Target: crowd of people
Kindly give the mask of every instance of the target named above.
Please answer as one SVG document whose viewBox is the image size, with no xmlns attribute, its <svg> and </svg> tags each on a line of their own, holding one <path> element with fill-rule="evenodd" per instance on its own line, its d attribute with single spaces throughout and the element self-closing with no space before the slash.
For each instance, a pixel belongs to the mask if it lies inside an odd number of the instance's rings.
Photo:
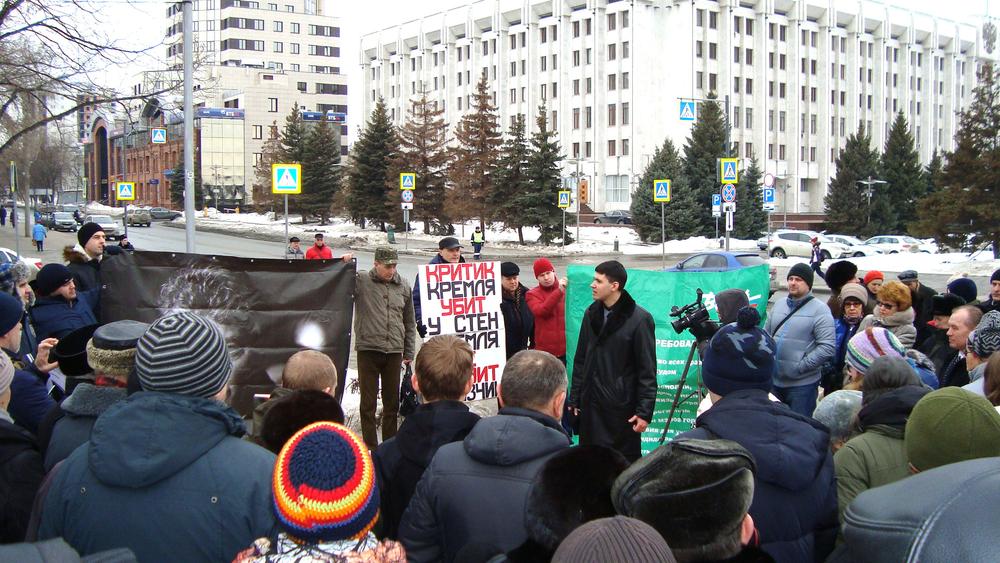
<svg viewBox="0 0 1000 563">
<path fill-rule="evenodd" d="M 840 260 L 822 273 L 832 295 L 825 304 L 813 295 L 814 265 L 796 264 L 787 273 L 788 297 L 777 300 L 765 323 L 740 288 L 718 293 L 720 328 L 703 343 L 700 379 L 708 398 L 693 427 L 642 457 L 640 437 L 653 417 L 657 394 L 654 320 L 627 291 L 628 273 L 616 260 L 597 265 L 568 378 L 565 319 L 567 282 L 545 257 L 533 261 L 534 288 L 521 284 L 519 265 L 504 261 L 500 273 L 507 351 L 496 415 L 480 417 L 464 402 L 474 384 L 474 351 L 461 335 L 427 337 L 420 321 L 419 286 L 400 277 L 396 250 L 379 246 L 371 270 L 357 272 L 354 327 L 360 390 L 360 434 L 348 428 L 335 391 L 344 385 L 330 356 L 304 349 L 289 356 L 276 389 L 259 397 L 252 411 L 241 416 L 226 404 L 233 365 L 223 332 L 213 321 L 194 312 L 172 312 L 149 324 L 129 320 L 100 323 L 99 295 L 106 240 L 99 226 L 87 223 L 65 255 L 68 264 L 46 264 L 32 281 L 23 263 L 0 265 L 0 552 L 0 560 L 464 562 L 745 562 L 974 560 L 992 520 L 977 507 L 997 497 L 994 481 L 1000 466 L 1000 269 L 992 275 L 990 297 L 980 302 L 972 279 L 957 276 L 940 295 L 921 283 L 917 271 L 902 272 L 895 281 Z M 406 383 L 420 399 L 414 410 L 399 418 L 400 368 L 413 370 Z M 445 236 L 432 263 L 464 262 L 460 241 Z M 333 258 L 319 238 L 311 251 Z"/>
</svg>

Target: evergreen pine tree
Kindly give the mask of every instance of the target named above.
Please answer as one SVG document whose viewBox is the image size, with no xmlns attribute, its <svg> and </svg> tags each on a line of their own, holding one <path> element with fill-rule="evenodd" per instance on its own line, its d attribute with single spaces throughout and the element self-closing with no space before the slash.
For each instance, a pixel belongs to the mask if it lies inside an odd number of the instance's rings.
<svg viewBox="0 0 1000 563">
<path fill-rule="evenodd" d="M 944 162 L 939 152 L 935 148 L 930 161 L 923 171 L 925 188 L 924 191 L 924 196 L 929 195 L 939 190 L 943 185 Z"/>
<path fill-rule="evenodd" d="M 721 187 L 719 183 L 717 158 L 727 157 L 726 140 L 728 124 L 719 103 L 714 100 L 714 94 L 709 94 L 710 101 L 702 102 L 698 112 L 698 118 L 684 147 L 684 172 L 694 204 L 692 212 L 699 228 L 693 233 L 709 237 L 714 236 L 714 219 L 711 214 L 711 194 L 718 193 Z M 686 232 L 688 229 L 680 229 L 679 232 Z"/>
<path fill-rule="evenodd" d="M 961 115 L 960 124 L 956 137 L 956 149 L 947 155 L 940 189 L 922 199 L 917 206 L 919 220 L 915 226 L 917 232 L 931 234 L 940 242 L 959 249 L 967 244 L 975 246 L 991 244 L 995 258 L 1000 258 L 1000 208 L 997 204 L 997 194 L 1000 189 L 1000 182 L 995 171 L 1000 169 L 1000 74 L 992 64 L 986 63 L 979 72 L 978 84 L 973 93 L 973 102 Z"/>
<path fill-rule="evenodd" d="M 454 198 L 455 210 L 463 219 L 476 218 L 485 231 L 486 223 L 494 220 L 494 214 L 489 207 L 490 195 L 494 188 L 492 173 L 494 164 L 498 156 L 502 138 L 499 128 L 497 109 L 492 103 L 488 88 L 487 73 L 484 69 L 473 96 L 472 111 L 463 116 L 456 129 L 455 136 L 458 144 L 454 149 L 454 159 L 450 171 L 450 179 L 455 188 Z"/>
<path fill-rule="evenodd" d="M 292 109 L 286 117 L 285 124 L 281 136 L 281 147 L 278 153 L 278 162 L 291 164 L 303 162 L 305 157 L 307 130 L 296 101 L 293 105 Z M 301 205 L 301 196 L 289 196 L 289 209 L 303 214 L 303 222 L 305 218 Z"/>
<path fill-rule="evenodd" d="M 916 201 L 926 194 L 926 180 L 923 174 L 915 144 L 906 119 L 900 111 L 896 117 L 890 129 L 881 161 L 881 179 L 888 183 L 876 189 L 876 193 L 885 193 L 890 209 L 890 213 L 883 222 L 881 217 L 872 216 L 873 228 L 880 233 L 902 234 L 907 232 L 907 224 L 916 218 Z"/>
<path fill-rule="evenodd" d="M 170 179 L 170 198 L 173 205 L 180 209 L 184 209 L 185 172 L 183 154 L 181 154 L 179 161 L 173 170 Z M 195 175 L 194 179 L 195 201 L 195 209 L 201 210 L 204 203 L 204 195 L 200 162 L 200 151 L 194 150 L 194 167 Z"/>
<path fill-rule="evenodd" d="M 496 187 L 490 196 L 490 204 L 505 227 L 517 231 L 520 244 L 524 244 L 523 227 L 527 226 L 525 212 L 518 199 L 532 188 L 528 176 L 529 145 L 526 133 L 525 119 L 523 114 L 517 114 L 508 130 L 494 167 L 493 176 Z"/>
<path fill-rule="evenodd" d="M 319 215 L 321 225 L 325 225 L 329 219 L 334 199 L 340 188 L 340 135 L 339 126 L 331 126 L 324 113 L 319 123 L 309 130 L 306 136 L 306 144 L 302 166 L 302 192 L 299 197 L 299 206 L 305 215 Z"/>
<path fill-rule="evenodd" d="M 253 197 L 254 205 L 259 209 L 274 209 L 280 197 L 272 192 L 272 164 L 277 163 L 281 148 L 281 140 L 276 121 L 273 121 L 269 129 L 268 139 L 262 144 L 261 158 L 254 168 Z"/>
<path fill-rule="evenodd" d="M 762 189 L 763 171 L 759 168 L 756 158 L 752 158 L 749 167 L 740 173 L 740 181 L 737 186 L 737 211 L 734 217 L 734 232 L 730 235 L 740 239 L 756 239 L 767 230 L 768 213 L 763 210 L 763 196 Z"/>
<path fill-rule="evenodd" d="M 424 234 L 452 234 L 453 228 L 446 211 L 447 183 L 447 169 L 450 157 L 447 147 L 447 126 L 443 119 L 444 109 L 437 109 L 437 103 L 428 99 L 425 88 L 421 85 L 420 98 L 412 101 L 406 121 L 399 134 L 401 151 L 393 169 L 399 172 L 412 172 L 416 174 L 419 201 L 412 213 L 413 217 L 424 222 Z M 400 210 L 398 190 L 389 190 L 387 201 L 394 213 Z"/>
<path fill-rule="evenodd" d="M 539 108 L 536 120 L 536 130 L 531 137 L 531 149 L 528 156 L 527 166 L 528 188 L 515 196 L 519 213 L 525 225 L 537 227 L 540 232 L 540 242 L 547 245 L 555 240 L 563 240 L 568 243 L 572 241 L 568 232 L 562 228 L 563 212 L 558 206 L 558 193 L 562 186 L 562 182 L 559 163 L 563 160 L 555 131 L 548 125 L 544 103 Z"/>
<path fill-rule="evenodd" d="M 394 127 L 389 118 L 384 99 L 379 98 L 365 127 L 358 139 L 353 145 L 353 152 L 348 174 L 348 194 L 346 199 L 348 211 L 353 221 L 363 228 L 368 220 L 378 223 L 383 230 L 388 219 L 385 202 L 389 193 L 398 193 L 398 175 L 392 176 L 390 169 L 391 163 L 397 158 L 399 151 L 399 141 Z"/>
<path fill-rule="evenodd" d="M 871 147 L 871 139 L 863 126 L 859 126 L 859 130 L 847 138 L 844 148 L 838 157 L 836 163 L 837 175 L 831 180 L 825 200 L 826 226 L 831 232 L 858 235 L 863 238 L 875 233 L 868 221 L 868 192 L 866 186 L 860 186 L 857 181 L 868 177 L 877 178 L 878 172 L 878 155 Z M 874 185 L 871 193 L 875 194 L 879 187 Z"/>
<path fill-rule="evenodd" d="M 656 149 L 650 162 L 644 171 L 638 185 L 631 195 L 631 208 L 633 222 L 641 240 L 645 242 L 661 242 L 661 204 L 653 202 L 654 181 L 660 179 L 671 179 L 671 201 L 663 206 L 665 229 L 667 240 L 696 236 L 702 229 L 694 193 L 689 186 L 683 171 L 684 167 L 679 154 L 669 137 Z"/>
</svg>

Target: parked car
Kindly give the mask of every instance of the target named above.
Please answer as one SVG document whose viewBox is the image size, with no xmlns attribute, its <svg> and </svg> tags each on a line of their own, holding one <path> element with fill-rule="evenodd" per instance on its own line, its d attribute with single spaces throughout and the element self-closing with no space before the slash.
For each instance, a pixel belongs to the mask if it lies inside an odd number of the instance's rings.
<svg viewBox="0 0 1000 563">
<path fill-rule="evenodd" d="M 169 221 L 181 216 L 181 212 L 174 211 L 161 207 L 153 207 L 149 209 L 149 213 L 152 219 L 157 220 L 165 220 Z"/>
<path fill-rule="evenodd" d="M 874 246 L 882 250 L 886 253 L 893 254 L 901 252 L 921 252 L 930 253 L 929 248 L 922 248 L 921 241 L 906 235 L 877 235 L 865 241 L 866 244 Z"/>
<path fill-rule="evenodd" d="M 702 272 L 717 272 L 734 270 L 757 265 L 766 264 L 766 260 L 757 254 L 752 252 L 709 251 L 693 255 L 678 263 L 667 271 Z M 769 266 L 769 275 L 770 295 L 779 289 L 776 270 L 776 266 Z"/>
<path fill-rule="evenodd" d="M 632 216 L 630 210 L 609 210 L 594 218 L 593 222 L 596 224 L 632 224 Z"/>
<path fill-rule="evenodd" d="M 829 234 L 824 235 L 835 242 L 843 244 L 849 247 L 852 256 L 857 257 L 866 256 L 870 256 L 884 253 L 884 251 L 875 246 L 866 244 L 858 238 L 849 235 Z"/>
<path fill-rule="evenodd" d="M 20 259 L 28 268 L 29 272 L 29 279 L 34 279 L 38 271 L 43 266 L 43 261 L 39 258 L 27 257 L 21 254 Z M 18 259 L 17 254 L 14 250 L 0 247 L 0 264 L 7 263 L 13 263 Z"/>
<path fill-rule="evenodd" d="M 122 236 L 122 231 L 115 221 L 108 215 L 87 215 L 84 219 L 84 223 L 94 222 L 101 226 L 104 231 L 105 235 L 108 240 L 117 240 Z"/>
<path fill-rule="evenodd" d="M 821 234 L 814 231 L 781 229 L 776 231 L 769 237 L 767 250 L 769 255 L 776 258 L 785 258 L 789 256 L 811 257 L 812 251 L 811 239 L 815 237 L 821 241 L 821 254 L 824 260 L 832 258 L 846 258 L 852 256 L 850 249 L 845 245 L 835 242 Z"/>
<path fill-rule="evenodd" d="M 141 226 L 150 227 L 152 219 L 149 211 L 141 208 L 130 209 L 123 221 L 125 225 L 132 226 Z"/>
<path fill-rule="evenodd" d="M 79 226 L 72 213 L 68 212 L 58 211 L 50 214 L 50 225 L 47 225 L 50 229 L 59 231 L 76 232 Z"/>
</svg>

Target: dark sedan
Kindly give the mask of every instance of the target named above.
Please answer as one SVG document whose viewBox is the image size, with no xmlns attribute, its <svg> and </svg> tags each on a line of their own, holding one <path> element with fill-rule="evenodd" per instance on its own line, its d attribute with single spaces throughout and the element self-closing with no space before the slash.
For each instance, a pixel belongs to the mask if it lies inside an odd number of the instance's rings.
<svg viewBox="0 0 1000 563">
<path fill-rule="evenodd" d="M 174 211 L 161 207 L 154 207 L 149 209 L 149 213 L 152 219 L 157 220 L 172 220 L 181 216 L 181 212 Z"/>
<path fill-rule="evenodd" d="M 594 224 L 632 224 L 632 216 L 630 210 L 609 210 L 594 218 Z"/>
</svg>

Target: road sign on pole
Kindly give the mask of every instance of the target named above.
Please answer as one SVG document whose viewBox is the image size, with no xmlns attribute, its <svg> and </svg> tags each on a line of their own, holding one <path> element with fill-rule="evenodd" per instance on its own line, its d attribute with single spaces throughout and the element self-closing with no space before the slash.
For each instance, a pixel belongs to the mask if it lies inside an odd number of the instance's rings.
<svg viewBox="0 0 1000 563">
<path fill-rule="evenodd" d="M 679 119 L 682 121 L 696 121 L 696 108 L 695 101 L 684 101 L 680 101 L 679 114 Z"/>
<path fill-rule="evenodd" d="M 725 184 L 734 184 L 738 183 L 738 158 L 719 158 L 720 176 L 720 181 Z"/>
<path fill-rule="evenodd" d="M 721 210 L 722 200 L 720 194 L 712 194 L 712 215 L 717 218 L 721 216 Z"/>
<path fill-rule="evenodd" d="M 726 184 L 722 190 L 722 198 L 723 202 L 732 202 L 736 200 L 736 187 L 732 184 Z"/>
<path fill-rule="evenodd" d="M 773 187 L 774 185 L 775 178 L 773 174 L 769 173 L 765 174 L 763 179 L 763 183 L 765 187 Z"/>
<path fill-rule="evenodd" d="M 301 165 L 296 163 L 274 163 L 272 166 L 272 193 L 279 194 L 301 194 Z"/>
<path fill-rule="evenodd" d="M 729 239 L 730 233 L 734 228 L 734 212 L 727 212 L 726 215 L 726 249 L 729 250 Z"/>
<path fill-rule="evenodd" d="M 405 203 L 412 203 L 414 200 L 413 190 L 402 190 L 401 193 L 401 201 Z"/>
<path fill-rule="evenodd" d="M 571 195 L 571 191 L 567 190 L 562 190 L 558 192 L 558 202 L 557 204 L 560 209 L 566 209 L 570 207 Z"/>
<path fill-rule="evenodd" d="M 774 211 L 776 206 L 775 195 L 775 189 L 770 187 L 765 187 L 763 190 L 763 209 L 767 211 Z"/>
<path fill-rule="evenodd" d="M 167 140 L 167 130 L 164 128 L 154 128 L 150 130 L 151 132 L 151 144 L 165 144 Z"/>
<path fill-rule="evenodd" d="M 413 208 L 413 203 L 411 202 L 402 202 L 400 207 L 404 210 L 412 210 Z"/>
<path fill-rule="evenodd" d="M 671 180 L 667 179 L 656 179 L 653 184 L 653 199 L 654 203 L 665 203 L 670 201 L 671 197 Z"/>
<path fill-rule="evenodd" d="M 135 182 L 116 182 L 116 200 L 121 201 L 131 201 L 135 200 Z"/>
<path fill-rule="evenodd" d="M 400 174 L 400 190 L 415 190 L 415 173 L 409 172 L 405 172 Z"/>
</svg>

